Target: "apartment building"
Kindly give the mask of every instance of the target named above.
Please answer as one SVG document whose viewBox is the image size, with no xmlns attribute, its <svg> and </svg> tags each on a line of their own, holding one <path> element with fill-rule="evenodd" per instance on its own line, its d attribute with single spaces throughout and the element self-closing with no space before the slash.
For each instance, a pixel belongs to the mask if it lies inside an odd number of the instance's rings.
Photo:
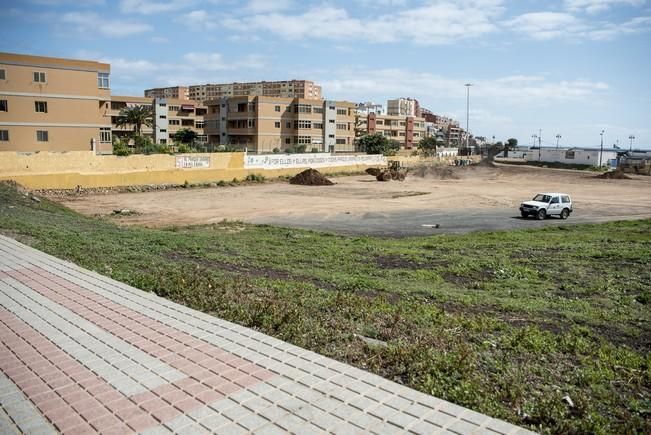
<svg viewBox="0 0 651 435">
<path fill-rule="evenodd" d="M 266 153 L 304 145 L 307 151 L 315 149 L 319 152 L 351 152 L 355 150 L 355 105 L 349 102 L 314 99 L 274 97 L 264 96 L 241 96 L 239 97 L 225 97 L 207 102 L 208 112 L 205 119 L 208 141 L 213 145 L 225 144 L 251 152 Z"/>
<path fill-rule="evenodd" d="M 153 111 L 151 126 L 142 125 L 141 131 L 143 135 L 149 137 L 157 144 L 170 144 L 174 142 L 173 135 L 181 129 L 189 129 L 197 133 L 197 141 L 206 142 L 207 138 L 204 128 L 204 119 L 208 108 L 191 100 L 167 98 L 156 98 L 125 96 L 111 96 L 110 108 L 106 112 L 105 116 L 109 117 L 112 130 L 114 136 L 128 140 L 133 133 L 133 126 L 118 127 L 117 122 L 121 112 L 124 108 L 136 106 L 147 106 Z"/>
<path fill-rule="evenodd" d="M 288 98 L 321 99 L 321 87 L 313 82 L 305 80 L 291 80 L 289 81 L 268 81 L 241 83 L 211 84 L 197 85 L 189 86 L 189 99 L 205 103 L 210 100 L 226 97 L 243 96 L 262 96 Z"/>
<path fill-rule="evenodd" d="M 419 117 L 391 115 L 378 115 L 374 113 L 370 113 L 367 115 L 357 115 L 356 124 L 356 128 L 357 138 L 369 134 L 381 134 L 390 139 L 398 141 L 402 149 L 411 149 L 415 147 L 422 138 L 426 137 L 426 131 L 425 120 Z"/>
<path fill-rule="evenodd" d="M 451 118 L 434 114 L 430 110 L 421 108 L 422 116 L 429 125 L 432 131 L 439 131 L 443 133 L 443 136 L 446 146 L 458 146 L 461 142 L 463 131 L 459 126 L 459 122 Z"/>
<path fill-rule="evenodd" d="M 188 87 L 184 86 L 173 86 L 175 87 L 156 88 L 148 89 L 144 91 L 144 96 L 151 98 L 168 98 L 185 100 L 189 100 L 189 91 Z"/>
<path fill-rule="evenodd" d="M 384 109 L 382 104 L 378 104 L 369 101 L 369 102 L 358 103 L 356 109 L 356 113 L 359 115 L 367 115 L 370 113 L 374 113 L 378 115 L 384 114 Z"/>
<path fill-rule="evenodd" d="M 420 117 L 421 113 L 420 106 L 417 100 L 410 98 L 398 98 L 398 99 L 387 100 L 387 115 L 398 116 L 403 116 Z"/>
<path fill-rule="evenodd" d="M 110 98 L 110 65 L 93 61 L 66 59 L 6 53 L 0 53 L 0 151 L 58 151 L 91 150 L 101 153 L 111 153 L 111 126 L 102 115 L 108 107 Z"/>
</svg>

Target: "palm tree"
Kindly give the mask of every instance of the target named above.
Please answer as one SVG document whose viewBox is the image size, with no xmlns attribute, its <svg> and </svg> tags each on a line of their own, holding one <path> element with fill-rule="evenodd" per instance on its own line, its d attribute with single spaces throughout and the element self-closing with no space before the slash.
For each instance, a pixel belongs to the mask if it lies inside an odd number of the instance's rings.
<svg viewBox="0 0 651 435">
<path fill-rule="evenodd" d="M 143 105 L 137 105 L 139 106 L 126 107 L 121 110 L 116 122 L 116 126 L 120 128 L 124 128 L 128 126 L 133 126 L 134 136 L 141 136 L 141 130 L 143 125 L 151 127 L 153 124 L 154 113 L 151 106 Z"/>
</svg>

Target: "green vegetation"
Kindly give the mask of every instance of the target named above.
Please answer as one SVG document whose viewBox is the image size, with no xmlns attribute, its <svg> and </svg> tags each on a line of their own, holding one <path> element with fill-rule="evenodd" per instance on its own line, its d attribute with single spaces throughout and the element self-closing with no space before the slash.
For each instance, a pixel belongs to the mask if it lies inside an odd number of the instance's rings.
<svg viewBox="0 0 651 435">
<path fill-rule="evenodd" d="M 437 146 L 439 145 L 439 141 L 434 137 L 426 137 L 419 140 L 417 148 L 421 152 L 423 156 L 432 156 L 436 155 Z"/>
<path fill-rule="evenodd" d="M 308 231 L 226 222 L 212 225 L 155 229 L 119 227 L 109 220 L 82 216 L 46 200 L 37 203 L 0 183 L 0 231 L 44 251 L 135 286 L 354 365 L 425 392 L 544 433 L 651 433 L 651 220 L 588 225 L 550 226 L 540 230 L 449 235 L 403 239 L 339 236 Z M 387 346 L 366 343 L 359 336 L 385 341 Z"/>
<path fill-rule="evenodd" d="M 400 144 L 395 140 L 391 140 L 382 134 L 378 133 L 367 135 L 360 137 L 357 141 L 357 145 L 362 152 L 366 152 L 368 154 L 382 154 L 386 156 L 391 156 L 396 154 L 400 148 Z"/>
</svg>

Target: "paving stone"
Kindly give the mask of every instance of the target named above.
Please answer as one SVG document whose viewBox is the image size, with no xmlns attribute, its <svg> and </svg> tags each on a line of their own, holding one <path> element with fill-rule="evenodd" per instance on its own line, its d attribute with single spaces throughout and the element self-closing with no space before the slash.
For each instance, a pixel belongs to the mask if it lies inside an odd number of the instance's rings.
<svg viewBox="0 0 651 435">
<path fill-rule="evenodd" d="M 3 433 L 107 432 L 120 433 L 135 431 L 151 435 L 169 433 L 323 433 L 401 433 L 407 429 L 412 433 L 461 433 L 530 434 L 528 431 L 413 390 L 250 329 L 184 307 L 35 250 L 0 235 L 0 378 L 0 423 Z"/>
</svg>

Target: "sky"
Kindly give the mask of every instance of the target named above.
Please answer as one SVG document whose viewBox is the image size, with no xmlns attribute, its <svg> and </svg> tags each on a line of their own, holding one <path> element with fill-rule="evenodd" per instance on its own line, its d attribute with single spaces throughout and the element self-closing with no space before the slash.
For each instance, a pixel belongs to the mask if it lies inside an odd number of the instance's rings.
<svg viewBox="0 0 651 435">
<path fill-rule="evenodd" d="M 599 146 L 602 129 L 605 147 L 615 144 L 628 149 L 630 135 L 635 135 L 634 147 L 651 148 L 651 0 L 349 0 L 345 1 L 277 0 L 30 0 L 14 1 L 0 0 L 0 51 L 102 61 L 111 63 L 111 92 L 115 95 L 140 95 L 150 87 L 241 81 L 307 79 L 322 84 L 324 98 L 356 102 L 369 101 L 385 104 L 389 98 L 412 97 L 437 114 L 451 116 L 466 126 L 466 83 L 470 83 L 470 132 L 475 135 L 503 141 L 514 136 L 525 146 L 541 131 L 542 145 L 556 146 L 558 134 L 561 146 Z"/>
</svg>

